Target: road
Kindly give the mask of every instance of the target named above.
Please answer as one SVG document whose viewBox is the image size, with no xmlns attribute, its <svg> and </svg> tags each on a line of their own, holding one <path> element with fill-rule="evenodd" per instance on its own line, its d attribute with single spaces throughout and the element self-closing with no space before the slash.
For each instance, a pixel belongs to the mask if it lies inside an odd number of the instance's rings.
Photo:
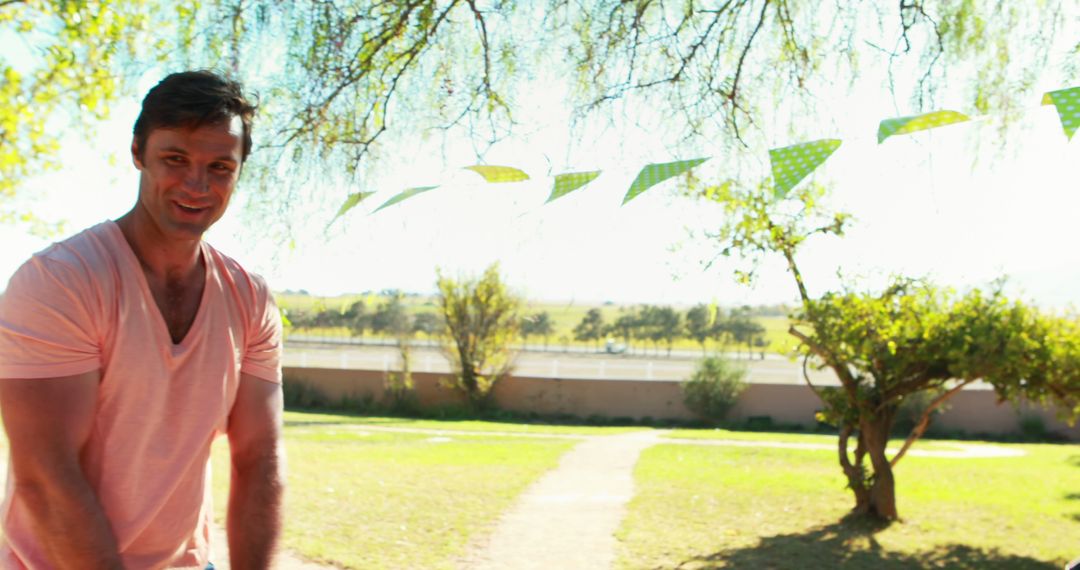
<svg viewBox="0 0 1080 570">
<path fill-rule="evenodd" d="M 603 379 L 682 380 L 689 377 L 700 353 L 678 353 L 672 357 L 556 351 L 549 352 L 529 351 L 519 353 L 514 373 L 523 376 L 554 378 Z M 285 347 L 284 365 L 288 366 L 380 370 L 394 370 L 400 367 L 397 348 L 385 346 L 342 344 L 337 345 L 289 341 Z M 772 383 L 787 384 L 803 382 L 801 365 L 776 355 L 766 354 L 764 359 L 737 360 L 748 366 L 748 381 L 756 383 Z M 450 372 L 449 363 L 440 350 L 429 347 L 415 347 L 412 354 L 413 370 L 423 372 Z M 837 385 L 836 377 L 829 371 L 810 371 L 810 377 L 816 385 Z"/>
</svg>

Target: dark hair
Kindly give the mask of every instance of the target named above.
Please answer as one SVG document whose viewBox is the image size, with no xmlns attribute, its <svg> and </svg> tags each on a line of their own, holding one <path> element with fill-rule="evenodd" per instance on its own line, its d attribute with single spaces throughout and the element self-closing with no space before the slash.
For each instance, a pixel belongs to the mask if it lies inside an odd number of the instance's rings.
<svg viewBox="0 0 1080 570">
<path fill-rule="evenodd" d="M 241 117 L 243 127 L 243 137 L 242 160 L 246 160 L 252 148 L 251 134 L 253 118 L 258 104 L 247 99 L 240 83 L 208 70 L 196 70 L 169 74 L 149 91 L 142 102 L 142 109 L 134 125 L 133 132 L 139 155 L 143 155 L 150 132 L 159 128 L 194 128 L 230 119 L 235 116 Z"/>
</svg>

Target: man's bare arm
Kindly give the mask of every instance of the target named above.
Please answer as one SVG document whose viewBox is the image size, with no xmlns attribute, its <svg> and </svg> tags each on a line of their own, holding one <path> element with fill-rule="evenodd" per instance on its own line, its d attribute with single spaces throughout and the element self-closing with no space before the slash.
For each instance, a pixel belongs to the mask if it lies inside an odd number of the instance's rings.
<svg viewBox="0 0 1080 570">
<path fill-rule="evenodd" d="M 117 542 L 96 494 L 88 483 L 79 460 L 80 454 L 93 429 L 100 375 L 97 371 L 74 376 L 44 379 L 0 379 L 0 413 L 9 438 L 15 493 L 29 510 L 34 532 L 56 568 L 105 569 L 122 568 Z"/>
<path fill-rule="evenodd" d="M 230 414 L 228 430 L 232 470 L 227 522 L 230 556 L 232 568 L 257 569 L 270 569 L 282 525 L 282 504 L 284 488 L 284 449 L 281 441 L 282 409 L 282 386 L 242 373 L 235 403 Z"/>
</svg>

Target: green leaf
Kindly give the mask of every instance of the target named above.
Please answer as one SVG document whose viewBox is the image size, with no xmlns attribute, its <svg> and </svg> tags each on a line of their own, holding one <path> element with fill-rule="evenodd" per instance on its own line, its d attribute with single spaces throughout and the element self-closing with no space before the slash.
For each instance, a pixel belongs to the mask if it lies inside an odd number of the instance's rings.
<svg viewBox="0 0 1080 570">
<path fill-rule="evenodd" d="M 643 167 L 629 188 L 621 204 L 625 204 L 646 190 L 670 178 L 684 173 L 708 160 L 711 157 L 705 157 L 694 159 L 665 163 L 659 163 L 649 164 Z"/>
<path fill-rule="evenodd" d="M 879 144 L 892 135 L 909 133 L 931 129 L 959 122 L 969 121 L 969 117 L 956 111 L 944 110 L 918 115 L 886 119 L 880 122 L 877 136 Z"/>
<path fill-rule="evenodd" d="M 516 168 L 505 166 L 483 165 L 466 166 L 465 169 L 471 170 L 483 176 L 486 181 L 490 183 L 501 183 L 514 182 L 528 180 L 529 176 L 524 172 Z"/>
<path fill-rule="evenodd" d="M 842 141 L 835 139 L 824 139 L 781 148 L 769 150 L 770 159 L 774 181 L 774 197 L 782 198 L 803 179 L 824 162 L 841 145 Z"/>
<path fill-rule="evenodd" d="M 407 189 L 391 198 L 381 205 L 371 213 L 374 213 L 418 194 L 437 188 L 439 186 L 427 186 L 425 187 L 416 187 Z"/>
<path fill-rule="evenodd" d="M 600 175 L 601 171 L 589 171 L 587 172 L 573 172 L 560 174 L 556 175 L 551 194 L 545 203 L 549 203 L 554 200 L 586 185 Z"/>
<path fill-rule="evenodd" d="M 1065 134 L 1070 141 L 1080 124 L 1080 87 L 1074 87 L 1045 93 L 1042 102 L 1043 105 L 1053 104 L 1057 110 Z"/>
<path fill-rule="evenodd" d="M 332 220 L 328 224 L 329 227 L 335 221 L 357 205 L 366 198 L 374 194 L 374 192 L 357 192 L 349 195 Z"/>
</svg>

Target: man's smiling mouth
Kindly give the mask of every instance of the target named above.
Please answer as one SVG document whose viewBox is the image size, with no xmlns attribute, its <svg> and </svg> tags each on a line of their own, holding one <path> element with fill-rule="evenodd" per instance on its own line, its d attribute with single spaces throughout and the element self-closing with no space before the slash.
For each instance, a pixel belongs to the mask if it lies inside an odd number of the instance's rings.
<svg viewBox="0 0 1080 570">
<path fill-rule="evenodd" d="M 205 207 L 201 207 L 181 202 L 177 201 L 175 204 L 185 211 L 194 213 L 195 212 L 199 212 L 205 209 Z"/>
</svg>

